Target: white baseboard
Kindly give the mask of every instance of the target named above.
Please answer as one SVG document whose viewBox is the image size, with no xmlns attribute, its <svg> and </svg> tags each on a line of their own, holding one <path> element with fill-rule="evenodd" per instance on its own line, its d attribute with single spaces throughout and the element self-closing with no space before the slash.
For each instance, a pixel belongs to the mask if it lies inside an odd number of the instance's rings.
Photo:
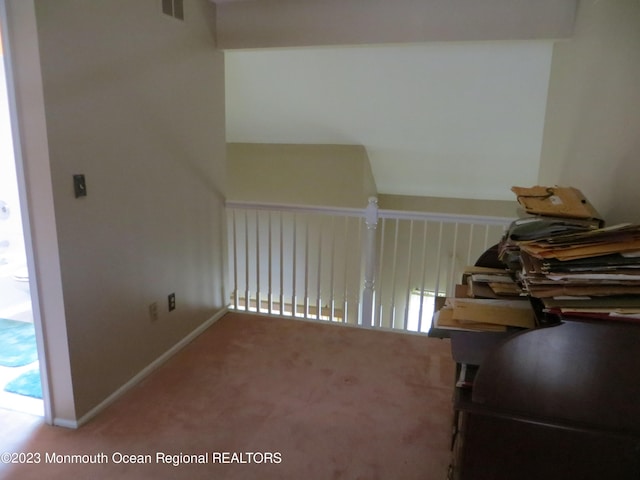
<svg viewBox="0 0 640 480">
<path fill-rule="evenodd" d="M 87 422 L 111 404 L 117 399 L 163 364 L 217 321 L 228 312 L 226 306 L 190 333 L 133 377 L 87 413 L 77 420 L 72 420 L 60 418 L 53 418 L 53 425 L 74 429 L 79 427 Z"/>
<path fill-rule="evenodd" d="M 55 427 L 56 426 L 72 429 L 77 429 L 79 425 L 78 421 L 59 418 L 54 418 L 52 423 Z"/>
</svg>

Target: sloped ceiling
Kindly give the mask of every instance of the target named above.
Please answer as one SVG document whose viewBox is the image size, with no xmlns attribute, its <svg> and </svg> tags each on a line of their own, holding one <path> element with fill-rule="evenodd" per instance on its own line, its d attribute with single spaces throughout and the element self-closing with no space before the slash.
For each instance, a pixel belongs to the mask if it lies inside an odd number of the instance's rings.
<svg viewBox="0 0 640 480">
<path fill-rule="evenodd" d="M 324 46 L 299 48 L 225 49 L 227 142 L 327 144 L 353 144 L 366 146 L 379 193 L 505 200 L 513 200 L 511 185 L 531 185 L 537 182 L 553 44 L 552 40 L 507 40 L 498 41 L 428 42 L 349 46 Z"/>
</svg>

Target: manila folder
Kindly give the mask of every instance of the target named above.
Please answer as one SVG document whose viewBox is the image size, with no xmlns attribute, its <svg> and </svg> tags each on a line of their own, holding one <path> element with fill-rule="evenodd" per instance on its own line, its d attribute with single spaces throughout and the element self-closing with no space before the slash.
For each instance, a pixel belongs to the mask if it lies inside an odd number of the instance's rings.
<svg viewBox="0 0 640 480">
<path fill-rule="evenodd" d="M 528 328 L 535 328 L 535 314 L 529 301 L 523 300 L 468 299 L 455 298 L 450 301 L 453 308 L 453 318 L 462 322 L 477 322 L 519 327 Z"/>
</svg>

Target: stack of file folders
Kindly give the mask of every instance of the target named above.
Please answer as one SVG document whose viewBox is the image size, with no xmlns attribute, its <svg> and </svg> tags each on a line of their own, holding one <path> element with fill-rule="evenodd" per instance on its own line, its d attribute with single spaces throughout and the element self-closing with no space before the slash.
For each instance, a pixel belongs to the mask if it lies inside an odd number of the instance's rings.
<svg viewBox="0 0 640 480">
<path fill-rule="evenodd" d="M 441 329 L 474 331 L 503 332 L 513 328 L 535 328 L 535 314 L 527 296 L 523 294 L 522 290 L 514 281 L 511 273 L 507 269 L 467 266 L 463 274 L 461 284 L 456 285 L 455 295 L 446 299 L 443 306 L 434 313 L 433 326 Z"/>
<path fill-rule="evenodd" d="M 500 257 L 514 273 L 514 277 L 528 295 L 540 300 L 546 312 L 562 317 L 577 317 L 623 321 L 640 322 L 640 225 L 622 224 L 601 228 L 597 222 L 577 221 L 578 219 L 532 217 L 514 222 L 500 244 Z M 563 221 L 566 228 L 560 228 Z M 555 221 L 553 228 L 548 226 Z"/>
</svg>

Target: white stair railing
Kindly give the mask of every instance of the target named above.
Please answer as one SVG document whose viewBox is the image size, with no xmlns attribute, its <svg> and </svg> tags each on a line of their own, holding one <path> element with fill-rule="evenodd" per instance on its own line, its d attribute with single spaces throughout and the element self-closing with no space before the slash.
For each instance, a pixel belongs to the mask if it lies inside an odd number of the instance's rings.
<svg viewBox="0 0 640 480">
<path fill-rule="evenodd" d="M 339 322 L 362 326 L 420 332 L 428 331 L 435 297 L 451 294 L 465 266 L 473 263 L 481 253 L 500 239 L 511 218 L 383 210 L 378 208 L 377 199 L 371 198 L 367 207 L 362 209 L 231 202 L 226 203 L 229 226 L 229 257 L 232 289 L 231 308 L 277 315 L 294 316 L 309 319 Z"/>
</svg>

